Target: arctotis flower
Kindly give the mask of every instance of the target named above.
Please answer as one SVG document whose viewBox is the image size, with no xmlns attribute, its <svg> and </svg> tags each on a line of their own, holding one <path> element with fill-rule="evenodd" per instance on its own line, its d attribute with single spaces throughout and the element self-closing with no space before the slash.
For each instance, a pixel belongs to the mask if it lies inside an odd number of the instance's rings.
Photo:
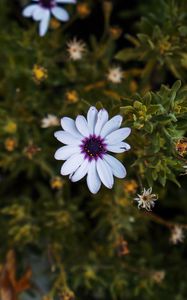
<svg viewBox="0 0 187 300">
<path fill-rule="evenodd" d="M 154 207 L 156 199 L 157 200 L 158 200 L 158 196 L 156 194 L 152 194 L 152 187 L 150 187 L 150 188 L 146 190 L 144 187 L 142 194 L 138 194 L 138 198 L 137 196 L 134 200 L 138 202 L 138 208 L 142 207 L 143 208 L 144 208 L 149 211 L 151 211 L 151 208 Z"/>
<path fill-rule="evenodd" d="M 176 225 L 172 228 L 170 240 L 172 244 L 177 245 L 175 244 L 182 243 L 184 241 L 185 235 L 184 237 L 184 232 L 182 227 L 178 225 Z"/>
<path fill-rule="evenodd" d="M 111 82 L 115 84 L 118 84 L 122 82 L 123 76 L 123 72 L 121 68 L 119 67 L 111 67 L 108 72 L 107 77 L 107 79 Z"/>
<path fill-rule="evenodd" d="M 75 61 L 77 60 L 81 60 L 83 56 L 83 54 L 86 50 L 86 44 L 81 40 L 77 40 L 75 37 L 74 39 L 68 42 L 67 45 L 68 46 L 67 49 L 69 56 L 70 59 Z"/>
<path fill-rule="evenodd" d="M 76 0 L 34 0 L 32 1 L 36 3 L 31 4 L 24 8 L 23 12 L 23 16 L 26 17 L 32 17 L 34 21 L 39 21 L 39 34 L 40 36 L 44 36 L 48 30 L 51 14 L 57 19 L 60 21 L 64 21 L 65 22 L 69 20 L 69 15 L 67 11 L 61 7 L 58 6 L 58 4 L 61 4 L 76 3 Z"/>
<path fill-rule="evenodd" d="M 131 129 L 129 128 L 120 128 L 122 122 L 122 118 L 119 114 L 109 120 L 108 112 L 104 109 L 97 111 L 96 107 L 92 107 L 88 110 L 87 119 L 83 115 L 78 115 L 75 121 L 71 118 L 65 117 L 61 119 L 61 125 L 63 130 L 55 132 L 55 137 L 65 145 L 56 151 L 55 156 L 56 160 L 66 160 L 62 166 L 61 171 L 61 175 L 68 175 L 72 182 L 78 181 L 87 175 L 87 184 L 90 191 L 94 194 L 98 192 L 101 186 L 101 181 L 107 188 L 112 189 L 114 182 L 114 177 L 123 178 L 126 176 L 126 169 L 119 161 L 107 152 L 121 153 L 130 149 L 130 145 L 122 141 L 129 136 Z"/>
<path fill-rule="evenodd" d="M 55 115 L 49 114 L 48 115 L 48 116 L 42 119 L 41 122 L 41 126 L 42 128 L 46 128 L 55 126 L 59 125 L 59 120 Z"/>
</svg>

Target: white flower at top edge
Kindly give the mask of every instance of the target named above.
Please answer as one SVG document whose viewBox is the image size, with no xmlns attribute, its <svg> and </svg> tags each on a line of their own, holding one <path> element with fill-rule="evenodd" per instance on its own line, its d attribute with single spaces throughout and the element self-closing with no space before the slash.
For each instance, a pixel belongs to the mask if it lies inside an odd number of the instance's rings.
<svg viewBox="0 0 187 300">
<path fill-rule="evenodd" d="M 86 44 L 81 40 L 77 40 L 75 37 L 74 39 L 68 42 L 67 45 L 67 49 L 69 56 L 70 59 L 74 60 L 78 60 L 82 59 L 83 54 L 86 50 Z"/>
<path fill-rule="evenodd" d="M 59 125 L 59 120 L 55 115 L 49 114 L 48 115 L 48 116 L 42 119 L 41 122 L 41 126 L 42 128 L 46 128 L 55 126 Z"/>
<path fill-rule="evenodd" d="M 126 127 L 124 128 L 120 128 L 122 121 L 122 116 L 117 115 L 110 119 L 108 113 L 105 109 L 98 110 L 94 107 L 90 107 L 87 114 L 87 120 L 83 115 L 78 115 L 75 121 L 70 118 L 64 116 L 61 120 L 61 125 L 63 130 L 55 132 L 55 136 L 59 141 L 65 145 L 57 150 L 54 157 L 58 160 L 66 160 L 62 166 L 61 171 L 61 175 L 68 175 L 72 182 L 78 181 L 86 176 L 88 187 L 91 193 L 96 194 L 99 190 L 101 186 L 101 181 L 107 188 L 112 189 L 114 182 L 114 175 L 118 178 L 124 178 L 126 175 L 126 170 L 119 160 L 118 160 L 107 152 L 121 153 L 130 149 L 130 145 L 122 141 L 130 135 L 131 129 Z"/>
<path fill-rule="evenodd" d="M 144 187 L 142 194 L 138 194 L 138 197 L 133 199 L 138 202 L 138 208 L 142 208 L 140 207 L 147 209 L 145 210 L 151 211 L 151 208 L 154 207 L 156 199 L 157 200 L 158 200 L 158 196 L 156 194 L 152 194 L 152 187 L 150 187 L 150 188 L 146 190 Z"/>
<path fill-rule="evenodd" d="M 123 72 L 121 68 L 119 67 L 111 67 L 108 72 L 107 77 L 107 79 L 113 83 L 118 84 L 122 82 L 123 76 Z"/>
<path fill-rule="evenodd" d="M 40 36 L 44 36 L 48 30 L 51 14 L 56 18 L 61 21 L 65 22 L 69 20 L 69 15 L 67 11 L 63 8 L 58 6 L 58 4 L 61 4 L 76 3 L 76 0 L 33 0 L 33 3 L 25 7 L 22 13 L 24 17 L 32 17 L 34 21 L 39 21 L 39 34 Z"/>
</svg>

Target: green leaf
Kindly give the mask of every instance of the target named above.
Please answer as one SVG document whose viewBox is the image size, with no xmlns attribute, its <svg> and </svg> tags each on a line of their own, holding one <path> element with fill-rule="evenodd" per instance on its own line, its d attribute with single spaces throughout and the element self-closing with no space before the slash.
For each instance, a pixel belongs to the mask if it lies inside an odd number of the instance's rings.
<svg viewBox="0 0 187 300">
<path fill-rule="evenodd" d="M 141 102 L 136 100 L 136 102 L 135 100 L 133 105 L 135 109 L 141 109 L 142 105 L 142 103 Z"/>
<path fill-rule="evenodd" d="M 124 106 L 119 108 L 121 109 L 120 110 L 122 114 L 128 114 L 129 112 L 133 112 L 134 111 L 134 107 L 130 106 Z"/>
<path fill-rule="evenodd" d="M 144 130 L 149 133 L 152 133 L 153 131 L 153 124 L 149 122 L 147 122 L 144 126 Z"/>
<path fill-rule="evenodd" d="M 137 60 L 139 57 L 139 53 L 136 49 L 130 48 L 125 48 L 125 49 L 120 51 L 116 54 L 115 58 L 124 62 L 127 62 L 133 60 Z"/>
<path fill-rule="evenodd" d="M 165 187 L 166 181 L 166 174 L 164 173 L 163 175 L 163 171 L 161 174 L 160 172 L 159 178 L 158 176 L 159 181 L 163 187 L 164 185 Z"/>
<path fill-rule="evenodd" d="M 181 80 L 177 80 L 173 85 L 171 88 L 171 90 L 177 92 L 181 87 Z"/>
<path fill-rule="evenodd" d="M 150 114 L 163 113 L 164 111 L 164 106 L 163 108 L 162 104 L 153 104 L 155 105 L 151 105 L 148 107 L 148 111 Z"/>
<path fill-rule="evenodd" d="M 178 29 L 181 35 L 183 36 L 187 36 L 187 26 L 183 25 L 178 28 Z"/>
</svg>

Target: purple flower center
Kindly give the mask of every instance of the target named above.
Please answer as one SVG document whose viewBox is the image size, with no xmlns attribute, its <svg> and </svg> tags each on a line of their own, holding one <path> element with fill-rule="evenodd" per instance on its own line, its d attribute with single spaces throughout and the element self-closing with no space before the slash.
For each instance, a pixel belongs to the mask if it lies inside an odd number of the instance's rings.
<svg viewBox="0 0 187 300">
<path fill-rule="evenodd" d="M 55 0 L 39 0 L 39 4 L 44 8 L 50 9 L 55 6 Z"/>
<path fill-rule="evenodd" d="M 99 136 L 91 135 L 87 138 L 86 138 L 82 141 L 81 148 L 81 153 L 83 153 L 85 154 L 85 158 L 89 159 L 90 162 L 93 159 L 97 160 L 99 156 L 101 159 L 106 152 L 106 144 L 104 143 L 104 139 L 103 139 Z"/>
</svg>

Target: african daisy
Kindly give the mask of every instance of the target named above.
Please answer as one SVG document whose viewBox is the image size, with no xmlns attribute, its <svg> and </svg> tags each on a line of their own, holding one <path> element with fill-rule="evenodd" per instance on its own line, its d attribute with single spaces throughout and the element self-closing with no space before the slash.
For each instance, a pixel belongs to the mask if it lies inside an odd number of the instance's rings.
<svg viewBox="0 0 187 300">
<path fill-rule="evenodd" d="M 55 132 L 55 137 L 65 145 L 57 150 L 54 157 L 58 160 L 66 160 L 62 166 L 61 171 L 61 175 L 68 175 L 72 182 L 78 181 L 87 175 L 87 184 L 90 191 L 94 194 L 98 192 L 101 186 L 101 181 L 107 188 L 112 189 L 114 182 L 114 177 L 123 178 L 126 176 L 126 169 L 119 161 L 107 152 L 121 153 L 130 149 L 130 145 L 122 141 L 128 137 L 132 129 L 126 127 L 124 128 L 120 128 L 122 122 L 122 118 L 119 114 L 109 120 L 108 112 L 104 109 L 98 110 L 94 107 L 90 107 L 87 114 L 87 120 L 83 115 L 78 115 L 75 121 L 70 118 L 64 116 L 61 120 L 61 125 L 63 130 Z"/>
</svg>

